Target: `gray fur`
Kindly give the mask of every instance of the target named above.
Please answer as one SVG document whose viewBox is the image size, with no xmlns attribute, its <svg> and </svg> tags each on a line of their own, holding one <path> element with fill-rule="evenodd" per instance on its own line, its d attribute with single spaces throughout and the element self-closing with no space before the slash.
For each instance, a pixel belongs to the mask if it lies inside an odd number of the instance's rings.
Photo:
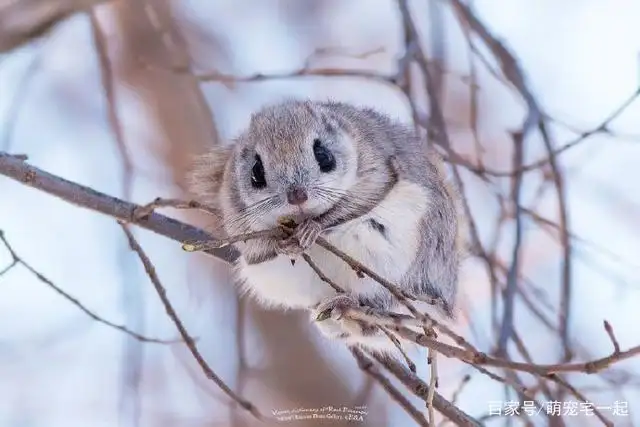
<svg viewBox="0 0 640 427">
<path fill-rule="evenodd" d="M 429 196 L 429 210 L 420 223 L 422 242 L 412 264 L 398 285 L 414 294 L 443 300 L 441 308 L 447 316 L 453 316 L 462 248 L 460 237 L 462 230 L 456 190 L 447 181 L 438 155 L 427 151 L 427 145 L 411 128 L 374 110 L 337 102 L 320 102 L 289 100 L 262 109 L 253 115 L 247 130 L 238 137 L 233 147 L 220 149 L 200 159 L 191 178 L 193 191 L 202 199 L 223 212 L 225 233 L 238 234 L 268 228 L 275 225 L 278 212 L 286 207 L 285 191 L 291 185 L 302 186 L 312 191 L 321 177 L 311 147 L 313 137 L 319 137 L 335 155 L 337 162 L 336 170 L 329 175 L 339 180 L 349 173 L 351 163 L 356 169 L 356 179 L 343 197 L 312 209 L 313 217 L 330 233 L 331 228 L 360 217 L 368 212 L 382 200 L 400 179 L 410 181 L 426 189 Z M 277 256 L 275 242 L 271 239 L 249 241 L 240 247 L 246 262 L 250 264 L 262 263 Z M 268 185 L 267 190 L 259 191 L 251 187 L 250 176 L 256 152 L 262 158 Z M 379 294 L 360 303 L 387 310 L 397 304 L 392 296 L 381 286 Z M 386 236 L 385 224 L 372 225 L 388 240 L 403 236 Z M 242 220 L 237 219 L 248 209 L 255 211 Z M 270 202 L 250 208 L 268 197 Z M 355 158 L 350 157 L 350 148 L 354 148 Z"/>
</svg>

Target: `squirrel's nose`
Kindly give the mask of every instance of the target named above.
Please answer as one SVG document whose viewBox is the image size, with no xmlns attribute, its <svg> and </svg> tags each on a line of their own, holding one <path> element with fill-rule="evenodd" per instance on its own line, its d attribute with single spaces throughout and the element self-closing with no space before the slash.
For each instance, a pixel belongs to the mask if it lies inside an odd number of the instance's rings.
<svg viewBox="0 0 640 427">
<path fill-rule="evenodd" d="M 287 199 L 288 203 L 294 205 L 298 205 L 302 204 L 308 200 L 308 196 L 306 190 L 302 188 L 298 187 L 291 187 L 287 192 Z"/>
</svg>

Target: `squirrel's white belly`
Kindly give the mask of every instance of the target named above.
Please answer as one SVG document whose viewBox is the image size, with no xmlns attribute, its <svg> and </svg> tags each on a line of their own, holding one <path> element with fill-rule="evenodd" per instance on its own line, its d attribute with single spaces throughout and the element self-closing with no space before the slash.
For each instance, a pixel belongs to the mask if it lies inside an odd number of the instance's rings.
<svg viewBox="0 0 640 427">
<path fill-rule="evenodd" d="M 366 215 L 335 228 L 325 237 L 330 243 L 392 282 L 398 282 L 414 261 L 420 240 L 420 222 L 428 207 L 428 196 L 425 189 L 408 181 L 399 181 L 383 201 Z M 288 257 L 279 256 L 275 259 L 258 264 L 248 265 L 242 259 L 238 265 L 238 273 L 245 290 L 267 306 L 286 308 L 308 308 L 335 294 L 335 290 L 321 279 L 300 256 L 293 266 Z M 316 245 L 307 252 L 319 269 L 337 285 L 346 290 L 358 294 L 374 294 L 381 285 L 368 277 L 359 278 L 354 270 L 344 261 L 321 247 Z"/>
</svg>

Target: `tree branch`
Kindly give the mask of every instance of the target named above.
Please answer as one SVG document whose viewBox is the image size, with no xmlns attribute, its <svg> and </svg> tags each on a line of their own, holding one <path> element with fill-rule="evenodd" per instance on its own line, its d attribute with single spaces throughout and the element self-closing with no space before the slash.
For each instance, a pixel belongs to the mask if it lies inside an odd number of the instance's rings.
<svg viewBox="0 0 640 427">
<path fill-rule="evenodd" d="M 237 394 L 213 371 L 199 351 L 194 340 L 189 334 L 169 300 L 166 294 L 166 290 L 161 283 L 153 265 L 133 235 L 124 222 L 119 222 L 126 235 L 128 241 L 131 248 L 138 256 L 157 293 L 160 298 L 163 305 L 168 316 L 172 320 L 193 356 L 208 379 L 212 381 L 226 394 L 257 419 L 265 422 L 265 418 L 252 403 L 246 400 Z"/>
<path fill-rule="evenodd" d="M 194 241 L 216 243 L 204 246 L 203 251 L 225 262 L 232 263 L 238 258 L 238 251 L 231 246 L 217 247 L 228 242 L 216 238 L 195 227 L 153 212 L 142 206 L 127 202 L 53 175 L 26 163 L 26 158 L 22 156 L 15 156 L 0 152 L 0 174 L 26 185 L 62 199 L 77 206 L 105 214 L 126 223 L 134 224 L 179 242 Z M 461 417 L 467 420 L 462 426 L 474 426 L 478 425 L 473 419 L 452 405 L 445 399 L 436 393 L 433 400 L 433 406 L 439 411 L 453 420 Z M 156 287 L 158 279 L 152 267 L 135 241 L 131 244 L 140 257 Z M 181 203 L 160 204 L 165 205 L 189 207 Z M 327 244 L 326 249 L 330 250 L 334 248 Z M 338 250 L 336 255 L 342 257 L 342 253 Z M 369 272 L 378 278 L 375 273 L 365 268 Z M 188 336 L 183 336 L 188 344 Z M 244 239 L 256 236 L 243 236 Z M 206 376 L 211 377 L 209 372 Z"/>
<path fill-rule="evenodd" d="M 126 334 L 141 342 L 167 344 L 178 343 L 182 340 L 165 340 L 147 337 L 131 330 L 123 325 L 116 324 L 103 318 L 87 308 L 76 298 L 61 288 L 17 254 L 7 239 L 3 230 L 0 230 L 0 241 L 8 251 L 12 259 L 11 263 L 0 271 L 0 277 L 17 265 L 21 265 L 31 273 L 38 279 L 79 309 L 92 319 L 96 321 Z"/>
<path fill-rule="evenodd" d="M 91 7 L 109 1 L 107 0 L 22 0 L 5 2 L 0 5 L 0 53 L 4 53 L 28 43 L 47 34 L 57 25 L 76 13 L 82 12 Z"/>
<path fill-rule="evenodd" d="M 196 227 L 156 213 L 152 213 L 141 218 L 137 217 L 136 212 L 141 206 L 110 196 L 87 187 L 48 173 L 34 166 L 27 164 L 24 156 L 14 156 L 0 151 L 0 174 L 19 182 L 62 199 L 77 206 L 99 212 L 117 219 L 134 224 L 176 241 L 182 242 L 191 241 L 208 241 L 215 240 L 214 236 Z M 238 251 L 231 246 L 220 248 L 207 248 L 204 252 L 228 263 L 233 263 L 238 257 Z"/>
</svg>

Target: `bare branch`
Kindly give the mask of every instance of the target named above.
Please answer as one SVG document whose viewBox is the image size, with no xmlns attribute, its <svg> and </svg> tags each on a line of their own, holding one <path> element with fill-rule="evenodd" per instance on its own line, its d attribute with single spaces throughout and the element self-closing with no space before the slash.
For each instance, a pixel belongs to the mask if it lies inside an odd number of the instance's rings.
<svg viewBox="0 0 640 427">
<path fill-rule="evenodd" d="M 214 382 L 221 390 L 257 419 L 261 421 L 265 421 L 265 418 L 252 403 L 239 396 L 232 390 L 225 383 L 220 377 L 215 374 L 199 351 L 194 340 L 187 331 L 175 310 L 171 304 L 165 290 L 158 277 L 155 268 L 124 222 L 120 221 L 119 222 L 128 239 L 130 247 L 138 256 L 157 293 L 161 300 L 166 312 L 177 328 L 185 343 L 203 371 L 207 378 Z"/>
<path fill-rule="evenodd" d="M 103 3 L 108 0 L 22 0 L 5 2 L 0 5 L 0 53 L 4 53 L 21 46 L 31 41 L 47 34 L 58 24 L 76 13 L 85 11 L 89 7 Z"/>
<path fill-rule="evenodd" d="M 429 427 L 430 425 L 427 421 L 422 413 L 415 408 L 397 388 L 393 386 L 389 380 L 379 370 L 368 357 L 364 355 L 361 351 L 355 348 L 350 348 L 350 350 L 357 362 L 359 367 L 366 373 L 375 379 L 392 398 L 415 420 L 417 424 L 423 427 Z"/>
<path fill-rule="evenodd" d="M 426 402 L 429 388 L 427 384 L 411 371 L 405 368 L 395 360 L 373 353 L 368 354 L 383 366 L 390 372 L 418 397 Z M 463 427 L 481 427 L 480 423 L 460 410 L 450 402 L 444 398 L 436 391 L 433 397 L 433 406 L 456 425 Z"/>
<path fill-rule="evenodd" d="M 137 209 L 135 213 L 136 218 L 141 219 L 147 217 L 158 208 L 171 207 L 177 209 L 195 209 L 217 217 L 218 212 L 194 200 L 186 202 L 182 200 L 162 198 L 159 197 Z"/>
<path fill-rule="evenodd" d="M 12 261 L 9 266 L 0 271 L 0 277 L 16 265 L 22 265 L 39 280 L 48 286 L 65 299 L 75 306 L 92 319 L 107 326 L 120 331 L 142 342 L 168 344 L 181 342 L 181 340 L 166 340 L 146 337 L 129 329 L 125 326 L 116 324 L 101 317 L 84 306 L 79 300 L 68 293 L 54 283 L 43 274 L 37 270 L 26 261 L 18 255 L 9 243 L 5 235 L 3 230 L 0 230 L 0 240 L 12 257 Z"/>
<path fill-rule="evenodd" d="M 482 352 L 462 348 L 449 345 L 401 326 L 397 326 L 391 329 L 403 338 L 425 347 L 433 349 L 446 356 L 456 358 L 473 365 L 490 366 L 515 370 L 530 373 L 535 375 L 544 376 L 555 373 L 570 372 L 580 372 L 592 374 L 607 368 L 617 362 L 640 355 L 640 345 L 628 349 L 605 357 L 582 363 L 566 363 L 541 365 L 528 363 L 516 362 L 502 358 L 489 356 Z"/>
<path fill-rule="evenodd" d="M 617 340 L 614 332 L 612 327 L 608 321 L 604 320 L 603 322 L 605 330 L 607 333 L 613 345 L 614 349 L 614 354 L 616 353 L 620 353 L 620 346 Z"/>
<path fill-rule="evenodd" d="M 504 356 L 507 351 L 507 345 L 513 333 L 513 320 L 515 308 L 515 298 L 516 294 L 521 250 L 523 242 L 522 212 L 520 208 L 521 204 L 522 182 L 522 173 L 518 173 L 513 177 L 512 188 L 512 205 L 515 210 L 515 237 L 512 251 L 511 264 L 508 271 L 506 288 L 504 292 L 503 305 L 503 317 L 498 342 L 497 354 Z M 520 132 L 513 135 L 514 155 L 513 163 L 516 170 L 520 168 L 523 163 L 524 157 L 524 133 Z"/>
<path fill-rule="evenodd" d="M 393 80 L 394 76 L 385 76 L 374 71 L 345 69 L 329 68 L 316 68 L 312 69 L 306 68 L 300 68 L 300 69 L 288 72 L 268 74 L 256 74 L 242 77 L 220 73 L 216 72 L 197 76 L 200 81 L 207 82 L 214 81 L 229 85 L 233 83 L 248 83 L 272 80 L 290 79 L 302 77 L 351 77 L 367 79 L 389 85 L 394 88 L 396 87 Z"/>
<path fill-rule="evenodd" d="M 499 63 L 502 73 L 518 92 L 526 103 L 528 108 L 520 138 L 524 141 L 528 134 L 537 128 L 541 134 L 548 157 L 552 177 L 556 190 L 560 220 L 561 237 L 563 248 L 562 283 L 560 317 L 560 333 L 564 349 L 564 361 L 569 361 L 572 357 L 569 334 L 570 302 L 572 287 L 571 277 L 572 265 L 572 246 L 568 233 L 568 217 L 564 184 L 564 178 L 561 174 L 556 159 L 556 154 L 545 121 L 546 117 L 529 87 L 524 73 L 515 57 L 505 44 L 498 40 L 471 10 L 469 6 L 465 5 L 459 0 L 452 0 L 451 4 L 461 20 L 473 30 L 489 49 Z M 614 113 L 614 117 L 626 108 L 627 104 Z M 522 162 L 517 167 L 520 176 L 522 167 Z"/>
<path fill-rule="evenodd" d="M 134 224 L 179 242 L 202 241 L 216 241 L 215 237 L 200 229 L 165 216 L 154 213 L 143 219 L 136 219 L 135 212 L 140 206 L 99 192 L 87 187 L 50 174 L 26 163 L 23 156 L 13 156 L 0 151 L 0 174 L 26 185 L 33 187 L 62 199 L 77 206 L 96 211 L 120 220 Z M 202 251 L 231 264 L 237 259 L 238 255 L 237 249 L 230 247 L 222 248 L 207 248 Z"/>
<path fill-rule="evenodd" d="M 426 404 L 429 417 L 429 421 L 430 427 L 435 427 L 435 416 L 433 402 L 435 391 L 438 386 L 437 358 L 437 352 L 429 348 L 428 355 L 428 364 L 430 367 L 430 374 L 429 391 L 428 389 Z"/>
<path fill-rule="evenodd" d="M 330 285 L 336 292 L 341 293 L 346 292 L 338 285 L 322 272 L 320 268 L 319 268 L 308 254 L 304 253 L 303 252 L 302 256 L 305 261 L 310 267 L 318 276 L 321 280 Z"/>
</svg>

